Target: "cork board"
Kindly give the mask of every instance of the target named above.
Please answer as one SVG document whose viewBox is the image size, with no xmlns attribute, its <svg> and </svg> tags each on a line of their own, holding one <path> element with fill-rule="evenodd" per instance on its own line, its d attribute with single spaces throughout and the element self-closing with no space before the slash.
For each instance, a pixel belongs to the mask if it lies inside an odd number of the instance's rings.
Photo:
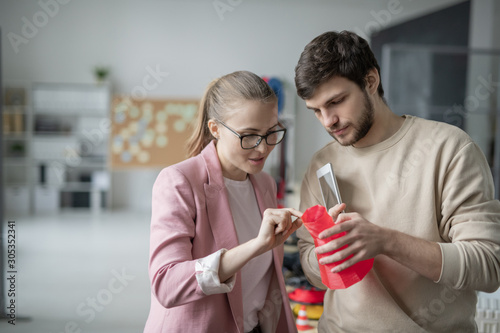
<svg viewBox="0 0 500 333">
<path fill-rule="evenodd" d="M 186 143 L 191 134 L 192 124 L 196 116 L 199 100 L 159 100 L 147 99 L 139 101 L 127 96 L 115 96 L 112 101 L 110 147 L 110 163 L 112 169 L 129 168 L 162 168 L 180 162 L 186 158 Z"/>
</svg>

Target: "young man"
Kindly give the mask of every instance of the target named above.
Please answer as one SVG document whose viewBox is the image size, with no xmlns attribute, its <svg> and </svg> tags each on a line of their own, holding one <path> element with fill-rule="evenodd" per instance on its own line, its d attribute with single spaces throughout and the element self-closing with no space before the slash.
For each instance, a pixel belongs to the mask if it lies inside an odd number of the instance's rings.
<svg viewBox="0 0 500 333">
<path fill-rule="evenodd" d="M 378 64 L 366 41 L 352 32 L 326 32 L 312 40 L 304 49 L 295 70 L 295 81 L 298 94 L 334 139 L 314 155 L 302 183 L 300 211 L 322 203 L 316 170 L 327 163 L 332 163 L 344 203 L 329 210 L 336 224 L 319 235 L 322 239 L 345 230 L 348 234 L 316 249 L 310 235 L 304 227 L 297 230 L 302 266 L 312 285 L 325 288 L 320 277 L 317 255 L 331 252 L 347 244 L 347 248 L 330 255 L 319 264 L 336 262 L 353 256 L 336 267 L 336 273 L 364 259 L 375 258 L 373 268 L 362 281 L 346 289 L 327 291 L 324 301 L 325 308 L 318 327 L 319 332 L 472 332 L 477 330 L 474 317 L 478 291 L 493 292 L 500 286 L 500 202 L 495 200 L 491 172 L 484 155 L 468 135 L 458 128 L 443 123 L 394 114 L 384 100 Z"/>
</svg>

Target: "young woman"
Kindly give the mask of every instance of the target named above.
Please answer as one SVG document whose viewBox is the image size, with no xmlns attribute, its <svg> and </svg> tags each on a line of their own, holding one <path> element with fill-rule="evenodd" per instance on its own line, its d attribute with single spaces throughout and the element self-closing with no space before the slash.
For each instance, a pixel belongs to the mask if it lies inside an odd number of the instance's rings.
<svg viewBox="0 0 500 333">
<path fill-rule="evenodd" d="M 301 224 L 301 212 L 291 208 L 277 209 L 276 184 L 273 178 L 262 171 L 265 161 L 275 146 L 283 140 L 286 131 L 278 122 L 277 99 L 271 88 L 258 76 L 249 72 L 241 71 L 229 74 L 215 80 L 209 85 L 201 102 L 197 126 L 188 144 L 189 159 L 164 169 L 159 175 L 153 188 L 150 255 L 149 270 L 152 288 L 151 310 L 144 332 L 296 332 L 296 326 L 288 301 L 281 269 L 283 258 L 283 243 Z M 292 223 L 292 216 L 299 218 Z"/>
</svg>

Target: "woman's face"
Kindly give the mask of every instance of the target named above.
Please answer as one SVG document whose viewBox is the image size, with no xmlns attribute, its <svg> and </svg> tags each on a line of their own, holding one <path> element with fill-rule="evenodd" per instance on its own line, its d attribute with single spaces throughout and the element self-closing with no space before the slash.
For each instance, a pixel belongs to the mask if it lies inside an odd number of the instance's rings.
<svg viewBox="0 0 500 333">
<path fill-rule="evenodd" d="M 224 177 L 235 180 L 245 180 L 248 174 L 256 174 L 262 170 L 268 156 L 275 147 L 267 144 L 264 138 L 257 147 L 250 149 L 243 149 L 241 146 L 241 140 L 237 135 L 217 121 L 211 120 L 209 126 L 214 136 L 218 138 L 216 146 Z M 276 102 L 269 103 L 265 103 L 258 101 L 242 101 L 236 109 L 232 110 L 224 120 L 224 124 L 240 135 L 256 134 L 261 135 L 265 135 L 280 128 L 278 124 L 278 110 Z"/>
</svg>

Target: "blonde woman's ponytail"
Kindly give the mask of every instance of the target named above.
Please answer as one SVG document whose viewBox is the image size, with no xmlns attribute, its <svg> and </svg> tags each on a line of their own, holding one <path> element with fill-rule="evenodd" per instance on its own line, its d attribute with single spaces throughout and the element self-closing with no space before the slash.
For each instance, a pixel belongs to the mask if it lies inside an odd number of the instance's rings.
<svg viewBox="0 0 500 333">
<path fill-rule="evenodd" d="M 198 113 L 195 125 L 191 136 L 188 141 L 187 145 L 187 149 L 188 157 L 196 156 L 211 142 L 212 136 L 209 130 L 208 125 L 209 115 L 211 96 L 212 92 L 211 91 L 218 79 L 214 80 L 208 85 L 200 102 Z"/>
</svg>

